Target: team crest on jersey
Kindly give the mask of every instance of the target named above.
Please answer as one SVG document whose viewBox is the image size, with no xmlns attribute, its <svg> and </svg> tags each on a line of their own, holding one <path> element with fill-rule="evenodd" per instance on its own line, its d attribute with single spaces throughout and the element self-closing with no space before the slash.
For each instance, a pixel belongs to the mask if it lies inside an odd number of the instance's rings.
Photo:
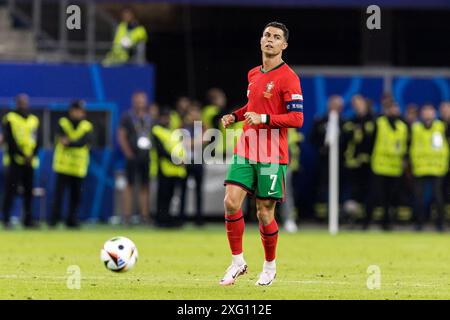
<svg viewBox="0 0 450 320">
<path fill-rule="evenodd" d="M 272 80 L 271 82 L 267 83 L 266 86 L 266 91 L 263 93 L 265 98 L 271 98 L 272 96 L 271 90 L 274 88 L 274 84 Z"/>
</svg>

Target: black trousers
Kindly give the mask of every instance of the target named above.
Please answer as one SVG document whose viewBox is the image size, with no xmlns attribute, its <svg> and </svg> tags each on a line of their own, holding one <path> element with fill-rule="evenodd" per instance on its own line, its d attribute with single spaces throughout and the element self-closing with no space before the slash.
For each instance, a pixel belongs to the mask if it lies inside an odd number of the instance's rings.
<svg viewBox="0 0 450 320">
<path fill-rule="evenodd" d="M 188 178 L 192 176 L 194 178 L 196 187 L 195 186 L 196 209 L 196 218 L 197 222 L 201 222 L 203 218 L 203 205 L 202 207 L 203 195 L 202 189 L 203 183 L 203 165 L 199 164 L 192 164 L 186 166 L 187 174 L 186 178 L 181 180 L 181 199 L 179 217 L 184 220 L 186 219 L 185 208 L 186 197 L 187 189 L 187 184 Z"/>
<path fill-rule="evenodd" d="M 444 178 L 443 186 L 444 198 L 444 202 L 449 205 L 450 205 L 450 172 L 448 172 L 446 176 Z"/>
<path fill-rule="evenodd" d="M 180 178 L 174 177 L 167 177 L 160 174 L 158 176 L 157 206 L 156 221 L 157 225 L 164 226 L 169 226 L 174 224 L 175 222 L 174 218 L 170 214 L 170 207 L 171 203 L 176 187 L 180 185 Z"/>
<path fill-rule="evenodd" d="M 399 177 L 394 177 L 384 176 L 373 174 L 371 178 L 370 196 L 367 202 L 366 212 L 366 216 L 364 222 L 364 227 L 368 227 L 372 220 L 373 210 L 377 205 L 381 205 L 383 209 L 383 216 L 382 225 L 384 229 L 388 229 L 390 225 L 392 219 L 393 213 L 390 212 L 390 209 L 398 206 L 398 194 L 401 178 Z"/>
<path fill-rule="evenodd" d="M 444 201 L 443 186 L 444 178 L 438 177 L 429 176 L 427 177 L 414 177 L 414 193 L 415 197 L 414 206 L 414 214 L 416 221 L 416 228 L 421 230 L 426 219 L 426 214 L 425 203 L 424 190 L 428 182 L 431 186 L 432 190 L 433 200 L 436 206 L 437 212 L 437 220 L 435 221 L 437 229 L 442 229 L 443 225 L 444 217 Z"/>
<path fill-rule="evenodd" d="M 352 169 L 345 169 L 345 173 L 341 176 L 346 178 L 344 189 L 347 193 L 347 198 L 365 205 L 367 200 L 368 195 L 370 190 L 370 184 L 367 180 L 367 177 L 371 175 L 371 171 L 370 166 L 366 165 L 362 165 L 361 167 Z"/>
<path fill-rule="evenodd" d="M 10 212 L 15 196 L 17 193 L 19 185 L 23 188 L 24 217 L 23 224 L 29 224 L 32 220 L 31 208 L 32 202 L 32 195 L 33 181 L 34 169 L 30 166 L 16 164 L 12 161 L 10 165 L 11 166 L 7 167 L 5 179 L 5 192 L 3 206 L 3 219 L 4 223 L 9 223 L 10 219 Z"/>
<path fill-rule="evenodd" d="M 52 212 L 49 223 L 53 225 L 60 221 L 61 217 L 61 210 L 62 202 L 64 198 L 64 193 L 67 187 L 69 190 L 69 211 L 66 220 L 67 224 L 74 224 L 77 222 L 76 211 L 80 203 L 81 197 L 81 190 L 82 186 L 83 178 L 76 177 L 63 174 L 57 174 L 54 192 L 54 199 L 52 208 Z"/>
</svg>

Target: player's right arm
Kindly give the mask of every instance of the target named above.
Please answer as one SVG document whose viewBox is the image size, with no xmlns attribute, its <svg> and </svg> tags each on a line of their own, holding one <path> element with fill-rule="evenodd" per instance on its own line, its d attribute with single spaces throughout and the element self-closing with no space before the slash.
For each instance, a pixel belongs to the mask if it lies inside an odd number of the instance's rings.
<svg viewBox="0 0 450 320">
<path fill-rule="evenodd" d="M 237 122 L 245 120 L 244 114 L 247 112 L 247 105 L 246 105 L 235 111 L 230 114 L 227 114 L 222 117 L 222 123 L 225 128 L 234 123 Z"/>
</svg>

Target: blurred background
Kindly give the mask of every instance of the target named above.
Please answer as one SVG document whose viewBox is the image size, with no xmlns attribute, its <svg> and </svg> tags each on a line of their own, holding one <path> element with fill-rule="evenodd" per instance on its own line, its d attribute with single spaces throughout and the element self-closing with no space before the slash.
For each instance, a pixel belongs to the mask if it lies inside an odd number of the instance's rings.
<svg viewBox="0 0 450 320">
<path fill-rule="evenodd" d="M 366 196 L 355 197 L 352 189 L 369 185 L 370 172 L 356 183 L 345 156 L 355 144 L 370 144 L 370 138 L 354 141 L 356 108 L 361 102 L 374 119 L 382 110 L 382 97 L 388 95 L 397 105 L 404 121 L 410 124 L 420 120 L 420 109 L 425 104 L 432 104 L 441 120 L 448 123 L 450 117 L 441 105 L 450 99 L 450 23 L 450 0 L 377 1 L 381 11 L 381 29 L 369 30 L 365 24 L 371 14 L 365 12 L 371 1 L 339 0 L 198 0 L 134 1 L 0 0 L 0 108 L 4 114 L 15 106 L 15 96 L 20 93 L 29 94 L 31 110 L 42 121 L 39 132 L 43 142 L 39 154 L 41 165 L 35 172 L 34 217 L 44 219 L 50 209 L 55 178 L 51 168 L 57 119 L 64 114 L 71 100 L 82 99 L 87 102 L 88 118 L 94 125 L 94 139 L 88 175 L 84 184 L 79 216 L 83 221 L 120 223 L 123 212 L 123 193 L 126 185 L 125 158 L 117 138 L 117 132 L 123 117 L 132 106 L 132 96 L 137 90 L 146 94 L 149 115 L 155 123 L 161 108 L 170 107 L 172 118 L 180 120 L 173 128 L 186 126 L 193 116 L 188 110 L 199 108 L 206 127 L 219 127 L 220 116 L 246 104 L 247 71 L 262 62 L 259 41 L 264 26 L 271 21 L 284 22 L 290 30 L 289 46 L 282 57 L 299 75 L 303 91 L 305 124 L 296 134 L 291 146 L 291 155 L 296 161 L 292 170 L 292 193 L 288 195 L 294 202 L 280 209 L 280 215 L 297 223 L 325 223 L 327 219 L 327 147 L 324 141 L 328 111 L 334 102 L 341 114 L 340 218 L 344 225 L 353 227 L 364 220 Z M 204 221 L 222 221 L 225 165 L 203 165 L 201 181 L 202 209 L 196 206 L 197 194 L 195 175 L 186 179 L 186 216 L 189 221 L 201 210 Z M 406 163 L 392 217 L 398 226 L 414 224 L 414 180 Z M 128 44 L 118 35 L 120 24 L 124 22 L 124 10 L 133 16 L 133 24 L 146 30 Z M 81 29 L 69 30 L 67 23 L 72 11 L 66 12 L 70 5 L 77 5 L 81 14 Z M 425 188 L 422 194 L 426 202 L 426 221 L 434 221 L 436 213 L 431 190 Z M 157 174 L 153 173 L 150 184 L 149 210 L 154 214 L 156 206 Z M 445 220 L 450 221 L 448 173 L 441 190 L 446 202 Z M 182 198 L 176 191 L 171 208 L 172 214 L 177 216 Z M 139 222 L 138 191 L 134 191 L 133 221 Z M 0 167 L 0 188 L 3 188 L 4 170 Z M 16 203 L 15 216 L 20 215 L 20 204 Z M 372 218 L 382 220 L 379 209 Z M 330 102 L 331 96 L 337 96 L 341 99 Z M 251 212 L 252 204 L 250 199 L 247 212 Z M 247 218 L 255 221 L 254 213 Z"/>
</svg>

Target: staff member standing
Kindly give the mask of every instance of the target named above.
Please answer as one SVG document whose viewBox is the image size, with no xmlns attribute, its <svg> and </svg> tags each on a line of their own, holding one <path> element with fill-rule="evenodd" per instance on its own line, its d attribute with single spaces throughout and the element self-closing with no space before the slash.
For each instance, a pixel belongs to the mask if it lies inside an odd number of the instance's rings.
<svg viewBox="0 0 450 320">
<path fill-rule="evenodd" d="M 369 190 L 369 186 L 367 182 L 367 177 L 371 174 L 370 163 L 371 141 L 373 141 L 373 133 L 375 129 L 375 118 L 372 113 L 369 103 L 364 97 L 358 94 L 352 97 L 351 103 L 355 116 L 343 123 L 342 132 L 342 136 L 344 148 L 343 155 L 343 163 L 346 180 L 346 187 L 348 190 L 348 198 L 344 203 L 344 211 L 348 214 L 349 218 L 356 218 L 362 207 L 365 207 Z"/>
<path fill-rule="evenodd" d="M 437 213 L 436 227 L 438 231 L 444 231 L 444 201 L 443 186 L 444 178 L 448 171 L 449 161 L 449 147 L 446 135 L 446 126 L 443 121 L 436 119 L 436 111 L 433 105 L 427 104 L 421 108 L 421 121 L 413 124 L 411 132 L 412 136 L 411 140 L 410 153 L 412 172 L 414 179 L 414 185 L 415 203 L 414 210 L 416 221 L 416 230 L 422 230 L 425 219 L 424 192 L 426 184 L 430 183 L 433 193 L 433 197 L 436 205 Z"/>
<path fill-rule="evenodd" d="M 371 175 L 370 164 L 370 159 L 371 145 L 375 128 L 375 117 L 372 112 L 370 102 L 362 96 L 358 94 L 353 96 L 351 103 L 355 116 L 345 121 L 342 127 L 343 153 L 343 175 L 346 179 L 344 188 L 347 192 L 347 198 L 344 203 L 344 211 L 350 219 L 354 219 L 358 217 L 359 213 L 363 211 L 367 201 L 367 196 L 369 193 L 369 185 L 366 178 Z"/>
<path fill-rule="evenodd" d="M 384 217 L 382 223 L 383 230 L 389 230 L 391 220 L 390 207 L 394 206 L 397 199 L 398 191 L 401 179 L 404 169 L 404 160 L 407 150 L 408 129 L 406 124 L 400 118 L 400 113 L 397 105 L 393 100 L 388 100 L 383 103 L 383 115 L 377 118 L 376 123 L 374 136 L 375 138 L 371 158 L 371 167 L 373 174 L 371 184 L 371 189 L 366 210 L 366 215 L 363 228 L 367 229 L 371 221 L 373 210 L 379 201 L 384 211 Z"/>
<path fill-rule="evenodd" d="M 85 119 L 86 115 L 85 109 L 83 101 L 73 101 L 69 108 L 68 117 L 61 117 L 59 120 L 56 135 L 56 144 L 53 161 L 53 170 L 57 175 L 56 179 L 54 201 L 51 215 L 49 225 L 54 226 L 59 222 L 61 215 L 61 206 L 66 187 L 69 188 L 70 197 L 69 212 L 67 216 L 66 223 L 67 227 L 72 228 L 79 227 L 76 211 L 79 205 L 81 199 L 82 183 L 87 174 L 89 162 L 89 152 L 90 146 L 93 140 L 93 127 L 91 123 Z"/>
<path fill-rule="evenodd" d="M 158 123 L 152 128 L 152 134 L 157 154 L 158 170 L 157 214 L 156 215 L 156 225 L 160 227 L 172 227 L 180 225 L 182 221 L 175 221 L 170 214 L 170 206 L 176 187 L 181 185 L 182 179 L 186 177 L 187 173 L 184 165 L 185 151 L 182 142 L 174 140 L 173 131 L 170 127 L 170 112 L 168 108 L 163 108 L 160 112 Z"/>
<path fill-rule="evenodd" d="M 19 185 L 23 187 L 24 209 L 24 214 L 23 223 L 25 227 L 34 227 L 36 225 L 32 218 L 31 208 L 33 180 L 34 169 L 38 166 L 37 152 L 40 144 L 38 137 L 39 119 L 34 115 L 29 112 L 29 98 L 26 94 L 21 94 L 16 97 L 16 109 L 7 113 L 2 120 L 4 138 L 6 145 L 3 161 L 5 167 L 7 168 L 5 182 L 5 192 L 3 206 L 3 222 L 6 228 L 10 228 L 10 211 Z"/>
<path fill-rule="evenodd" d="M 121 15 L 121 21 L 117 27 L 114 38 L 112 48 L 103 61 L 103 65 L 107 66 L 127 63 L 132 55 L 136 53 L 136 48 L 139 43 L 145 43 L 148 38 L 147 32 L 144 26 L 139 23 L 132 8 L 129 7 L 122 10 Z"/>
<path fill-rule="evenodd" d="M 147 94 L 142 91 L 136 91 L 132 97 L 132 109 L 126 113 L 122 117 L 118 131 L 118 142 L 126 160 L 125 166 L 127 185 L 124 191 L 124 223 L 128 225 L 131 221 L 133 202 L 133 189 L 137 182 L 139 185 L 139 198 L 141 221 L 143 223 L 149 223 L 149 183 L 150 179 L 149 172 L 151 141 L 151 136 L 152 120 L 148 108 L 148 101 Z"/>
</svg>

